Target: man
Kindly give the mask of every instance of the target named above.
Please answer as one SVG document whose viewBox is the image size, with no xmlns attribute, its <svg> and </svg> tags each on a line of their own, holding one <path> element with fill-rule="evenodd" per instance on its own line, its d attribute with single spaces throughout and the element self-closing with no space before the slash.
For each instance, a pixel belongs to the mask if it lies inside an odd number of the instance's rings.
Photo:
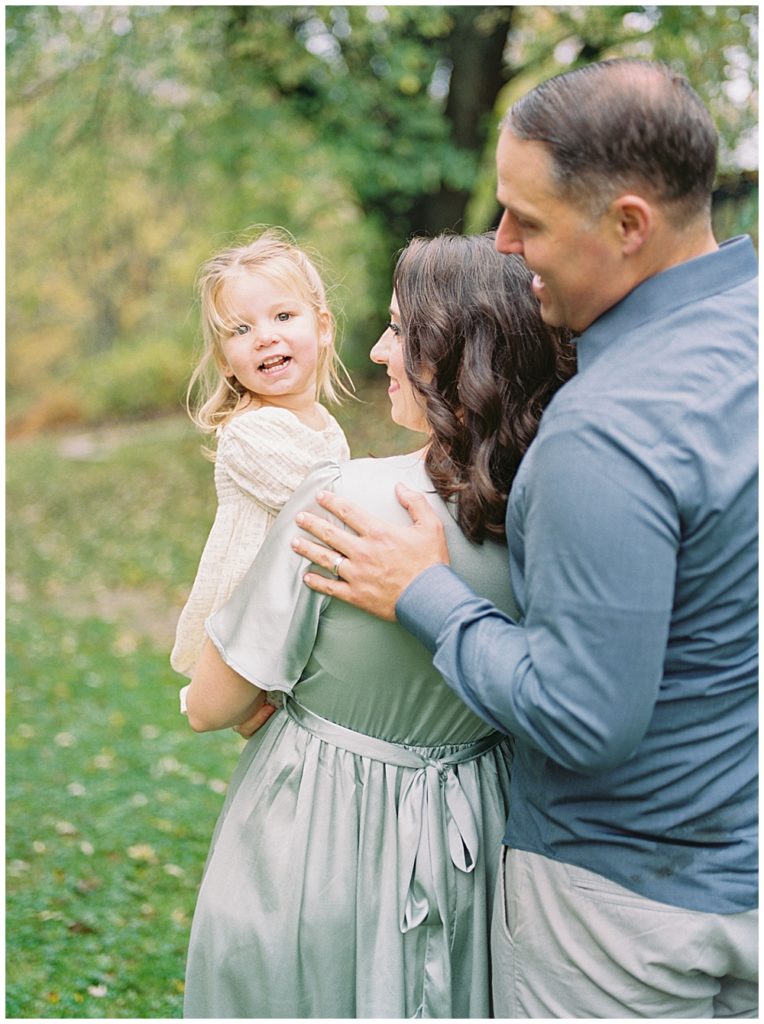
<svg viewBox="0 0 764 1024">
<path fill-rule="evenodd" d="M 396 530 L 327 495 L 321 503 L 352 528 L 346 531 L 307 513 L 297 520 L 332 550 L 296 537 L 294 546 L 339 577 L 307 576 L 312 587 L 400 622 L 427 645 L 447 683 L 485 720 L 516 737 L 513 794 L 492 938 L 496 1017 L 653 1017 L 756 1016 L 756 657 L 756 260 L 749 238 L 717 245 L 710 224 L 710 198 L 716 159 L 716 135 L 705 108 L 685 80 L 660 65 L 631 61 L 598 63 L 547 81 L 514 105 L 503 123 L 498 149 L 498 197 L 504 208 L 496 247 L 525 257 L 544 319 L 578 333 L 578 373 L 551 402 L 512 487 L 506 518 L 511 574 L 523 620 L 515 624 L 469 590 L 448 567 L 448 554 L 424 496 L 400 490 L 414 525 Z"/>
</svg>

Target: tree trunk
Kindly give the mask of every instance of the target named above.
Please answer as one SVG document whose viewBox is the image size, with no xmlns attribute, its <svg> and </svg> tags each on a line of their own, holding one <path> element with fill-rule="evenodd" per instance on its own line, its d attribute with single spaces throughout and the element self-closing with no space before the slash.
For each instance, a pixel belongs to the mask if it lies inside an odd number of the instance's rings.
<svg viewBox="0 0 764 1024">
<path fill-rule="evenodd" d="M 449 38 L 448 55 L 452 63 L 450 86 L 445 112 L 451 127 L 451 140 L 460 148 L 472 154 L 476 167 L 484 148 L 490 123 L 490 115 L 500 91 L 508 77 L 503 55 L 514 12 L 513 6 L 491 8 L 469 7 L 452 7 L 449 12 L 454 19 L 454 27 Z M 410 233 L 434 234 L 447 229 L 462 231 L 465 210 L 471 195 L 471 188 L 454 188 L 445 181 L 439 193 L 421 196 L 410 212 Z"/>
</svg>

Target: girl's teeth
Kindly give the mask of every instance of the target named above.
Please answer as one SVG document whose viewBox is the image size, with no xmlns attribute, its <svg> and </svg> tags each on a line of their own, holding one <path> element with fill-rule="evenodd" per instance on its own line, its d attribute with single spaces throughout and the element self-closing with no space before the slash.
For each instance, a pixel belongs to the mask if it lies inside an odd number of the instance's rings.
<svg viewBox="0 0 764 1024">
<path fill-rule="evenodd" d="M 288 362 L 288 357 L 277 357 L 273 359 L 265 361 L 260 365 L 259 369 L 264 372 L 267 372 L 274 369 L 282 367 Z"/>
</svg>

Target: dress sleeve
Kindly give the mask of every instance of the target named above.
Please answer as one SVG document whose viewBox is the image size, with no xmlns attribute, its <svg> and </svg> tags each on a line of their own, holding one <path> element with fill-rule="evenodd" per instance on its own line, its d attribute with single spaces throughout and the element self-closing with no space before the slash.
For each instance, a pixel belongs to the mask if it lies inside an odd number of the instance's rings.
<svg viewBox="0 0 764 1024">
<path fill-rule="evenodd" d="M 270 512 L 277 513 L 319 460 L 326 457 L 326 453 L 320 450 L 319 435 L 314 440 L 307 430 L 303 430 L 292 415 L 275 409 L 264 409 L 238 416 L 231 420 L 222 433 L 216 454 L 221 466 L 240 490 Z"/>
<path fill-rule="evenodd" d="M 310 564 L 309 560 L 293 551 L 290 541 L 300 532 L 294 520 L 298 512 L 306 510 L 326 518 L 332 518 L 314 501 L 318 490 L 334 490 L 340 477 L 338 462 L 326 460 L 318 464 L 289 500 L 277 518 L 252 565 L 225 605 L 206 621 L 207 632 L 224 661 L 246 679 L 263 690 L 279 690 L 291 693 L 309 659 L 315 640 L 321 610 L 330 599 L 308 588 L 302 580 Z"/>
</svg>

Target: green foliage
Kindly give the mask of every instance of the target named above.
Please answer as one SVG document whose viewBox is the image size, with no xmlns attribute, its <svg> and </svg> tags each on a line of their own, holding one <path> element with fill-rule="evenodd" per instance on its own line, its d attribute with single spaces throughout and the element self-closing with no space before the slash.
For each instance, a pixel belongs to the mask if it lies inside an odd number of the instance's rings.
<svg viewBox="0 0 764 1024">
<path fill-rule="evenodd" d="M 485 230 L 496 218 L 493 127 L 507 103 L 538 80 L 584 61 L 625 54 L 665 59 L 685 71 L 710 105 L 722 133 L 722 170 L 728 175 L 751 160 L 757 83 L 756 7 L 646 6 L 157 6 L 41 6 L 7 8 L 7 372 L 11 426 L 22 431 L 67 421 L 171 407 L 185 388 L 196 325 L 189 316 L 195 271 L 208 255 L 252 224 L 281 224 L 328 259 L 347 327 L 344 354 L 351 368 L 363 367 L 387 305 L 392 257 L 412 233 L 452 227 Z M 157 339 L 157 384 L 149 384 L 150 339 Z M 125 389 L 105 383 L 99 366 L 125 377 Z M 174 369 L 168 366 L 170 351 L 179 355 Z"/>
<path fill-rule="evenodd" d="M 128 419 L 151 413 L 158 409 L 178 408 L 183 404 L 184 395 L 178 371 L 185 363 L 191 371 L 188 346 L 165 338 L 150 338 L 130 346 L 115 348 L 92 357 L 76 375 L 83 394 L 85 418 L 94 422 L 112 417 Z"/>
</svg>

